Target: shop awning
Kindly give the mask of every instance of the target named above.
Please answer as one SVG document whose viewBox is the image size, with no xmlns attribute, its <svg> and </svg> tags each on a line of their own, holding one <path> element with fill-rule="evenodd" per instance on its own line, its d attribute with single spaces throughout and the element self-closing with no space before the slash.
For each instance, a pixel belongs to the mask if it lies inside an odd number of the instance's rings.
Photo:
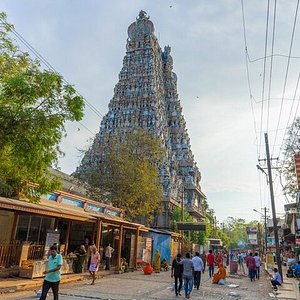
<svg viewBox="0 0 300 300">
<path fill-rule="evenodd" d="M 90 222 L 96 222 L 100 219 L 105 223 L 115 225 L 122 225 L 126 228 L 135 230 L 139 227 L 139 230 L 147 232 L 148 228 L 143 225 L 137 223 L 133 223 L 125 220 L 120 217 L 92 211 L 77 207 L 52 201 L 42 199 L 39 203 L 32 203 L 25 201 L 1 197 L 0 198 L 0 209 L 4 209 L 12 211 L 18 211 L 35 214 L 66 219 L 79 221 Z"/>
<path fill-rule="evenodd" d="M 77 211 L 73 209 L 64 207 L 56 207 L 47 203 L 32 203 L 20 200 L 12 199 L 8 198 L 0 197 L 0 208 L 13 211 L 20 211 L 35 214 L 63 218 L 72 220 L 85 221 L 95 222 L 96 218 L 87 213 L 83 211 Z"/>
</svg>

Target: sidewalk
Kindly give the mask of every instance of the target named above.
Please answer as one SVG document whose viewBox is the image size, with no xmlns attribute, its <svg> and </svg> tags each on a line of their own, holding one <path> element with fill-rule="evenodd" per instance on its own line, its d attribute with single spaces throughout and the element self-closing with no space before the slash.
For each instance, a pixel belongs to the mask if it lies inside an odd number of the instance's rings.
<svg viewBox="0 0 300 300">
<path fill-rule="evenodd" d="M 27 279 L 23 278 L 15 277 L 17 278 L 0 279 L 0 296 L 7 293 L 11 293 L 29 290 L 35 290 L 35 289 L 39 290 L 41 287 L 43 283 L 44 278 Z M 70 274 L 62 275 L 61 282 L 61 284 L 69 283 L 91 278 L 89 273 L 83 273 L 81 274 Z M 97 274 L 98 277 L 101 278 L 105 276 L 110 275 L 115 273 L 114 271 L 110 271 L 100 270 Z"/>
<path fill-rule="evenodd" d="M 276 297 L 278 299 L 293 299 L 300 300 L 300 293 L 298 287 L 299 282 L 300 281 L 295 278 L 290 278 L 286 277 L 286 275 L 288 268 L 287 266 L 282 266 L 283 279 L 283 283 L 278 289 L 277 293 L 272 296 L 272 297 Z M 266 266 L 265 265 L 265 270 L 269 275 L 273 275 L 273 271 L 266 268 Z M 271 297 L 271 292 L 270 295 Z"/>
</svg>

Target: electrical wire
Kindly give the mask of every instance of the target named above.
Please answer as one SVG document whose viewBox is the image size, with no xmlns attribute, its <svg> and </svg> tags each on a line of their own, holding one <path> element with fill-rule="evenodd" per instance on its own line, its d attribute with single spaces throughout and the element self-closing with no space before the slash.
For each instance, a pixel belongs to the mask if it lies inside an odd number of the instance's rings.
<svg viewBox="0 0 300 300">
<path fill-rule="evenodd" d="M 260 148 L 258 148 L 258 142 L 257 125 L 254 111 L 253 102 L 254 101 L 256 102 L 255 98 L 253 97 L 252 92 L 250 81 L 250 76 L 248 60 L 247 58 L 248 54 L 247 55 L 248 51 L 246 33 L 245 17 L 244 8 L 244 1 L 242 0 L 241 1 L 242 16 L 243 30 L 244 43 L 245 51 L 245 60 L 247 77 L 247 81 L 249 94 L 250 104 L 252 112 L 253 122 L 255 135 L 257 150 L 257 156 L 259 159 L 260 153 Z"/>
<path fill-rule="evenodd" d="M 286 90 L 287 81 L 289 70 L 290 64 L 290 60 L 293 44 L 296 25 L 298 13 L 299 4 L 299 0 L 297 0 L 297 4 L 295 14 L 293 25 L 293 27 L 291 39 L 289 50 L 288 60 L 286 70 L 284 83 L 282 97 L 280 108 L 279 116 L 278 118 L 277 127 L 275 128 L 279 129 L 281 118 L 283 106 L 284 98 Z M 278 130 L 276 130 L 274 141 L 274 146 L 276 143 L 276 142 L 278 134 Z M 274 151 L 274 147 L 273 145 L 271 157 L 272 156 L 273 156 Z"/>
<path fill-rule="evenodd" d="M 268 37 L 269 19 L 270 1 L 271 0 L 268 0 L 267 3 L 267 7 L 266 26 L 265 36 L 264 53 L 264 57 L 265 57 L 263 65 L 263 76 L 262 89 L 261 100 L 262 100 L 261 105 L 261 109 L 260 128 L 260 132 L 262 132 L 263 125 L 264 111 L 264 100 L 263 102 L 265 89 L 266 69 L 266 60 L 268 41 Z M 262 143 L 262 134 L 260 134 L 259 146 L 261 149 Z"/>
<path fill-rule="evenodd" d="M 275 36 L 275 35 L 276 13 L 277 1 L 278 0 L 275 0 L 274 3 L 273 23 L 272 36 L 271 55 L 270 67 L 269 80 L 268 97 L 267 116 L 267 133 L 269 129 L 270 105 L 270 99 L 272 80 L 273 61 L 274 44 Z"/>
<path fill-rule="evenodd" d="M 5 25 L 10 26 L 11 30 L 11 31 L 30 51 L 41 61 L 45 64 L 47 68 L 54 72 L 58 74 L 60 74 L 34 47 L 20 34 L 13 28 L 10 25 L 6 20 L 0 17 L 0 19 L 3 25 Z M 87 106 L 99 117 L 102 118 L 103 116 L 95 106 L 93 105 L 84 97 L 76 90 L 75 90 L 77 95 L 81 97 L 84 101 Z M 66 79 L 62 76 L 62 79 L 66 84 L 71 85 Z"/>
</svg>

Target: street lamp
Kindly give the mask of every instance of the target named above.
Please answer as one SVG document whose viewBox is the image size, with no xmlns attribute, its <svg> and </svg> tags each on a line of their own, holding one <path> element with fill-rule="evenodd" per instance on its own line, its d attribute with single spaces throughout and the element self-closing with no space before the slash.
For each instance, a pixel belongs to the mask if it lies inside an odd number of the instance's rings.
<svg viewBox="0 0 300 300">
<path fill-rule="evenodd" d="M 262 215 L 264 218 L 265 235 L 265 255 L 267 252 L 267 217 L 266 212 L 267 214 L 267 209 L 265 206 L 264 210 L 264 214 L 260 212 L 255 209 L 253 209 L 253 211 L 258 213 Z"/>
</svg>

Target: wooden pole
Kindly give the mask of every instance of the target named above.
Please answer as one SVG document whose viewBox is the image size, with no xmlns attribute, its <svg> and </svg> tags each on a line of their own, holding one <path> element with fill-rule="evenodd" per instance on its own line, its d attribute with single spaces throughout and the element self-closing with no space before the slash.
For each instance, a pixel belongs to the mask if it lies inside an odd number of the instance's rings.
<svg viewBox="0 0 300 300">
<path fill-rule="evenodd" d="M 123 232 L 123 225 L 120 225 L 119 240 L 118 244 L 118 248 L 117 265 L 117 271 L 120 271 L 121 265 L 121 254 L 122 248 Z"/>
<path fill-rule="evenodd" d="M 66 235 L 65 246 L 65 250 L 64 255 L 66 256 L 67 254 L 69 242 L 70 233 L 72 224 L 72 223 L 71 219 L 68 223 L 68 226 Z"/>
<path fill-rule="evenodd" d="M 11 236 L 10 240 L 13 241 L 15 240 L 16 236 L 17 227 L 19 218 L 19 215 L 16 213 L 14 213 L 13 227 L 12 228 Z"/>
<path fill-rule="evenodd" d="M 101 236 L 102 220 L 100 219 L 98 219 L 97 225 L 96 238 L 95 245 L 98 250 L 99 250 L 100 246 Z"/>
<path fill-rule="evenodd" d="M 140 230 L 138 226 L 136 233 L 135 245 L 135 249 L 134 258 L 135 256 L 134 263 L 134 268 L 137 269 L 137 265 L 138 253 L 139 237 L 139 234 Z"/>
</svg>

